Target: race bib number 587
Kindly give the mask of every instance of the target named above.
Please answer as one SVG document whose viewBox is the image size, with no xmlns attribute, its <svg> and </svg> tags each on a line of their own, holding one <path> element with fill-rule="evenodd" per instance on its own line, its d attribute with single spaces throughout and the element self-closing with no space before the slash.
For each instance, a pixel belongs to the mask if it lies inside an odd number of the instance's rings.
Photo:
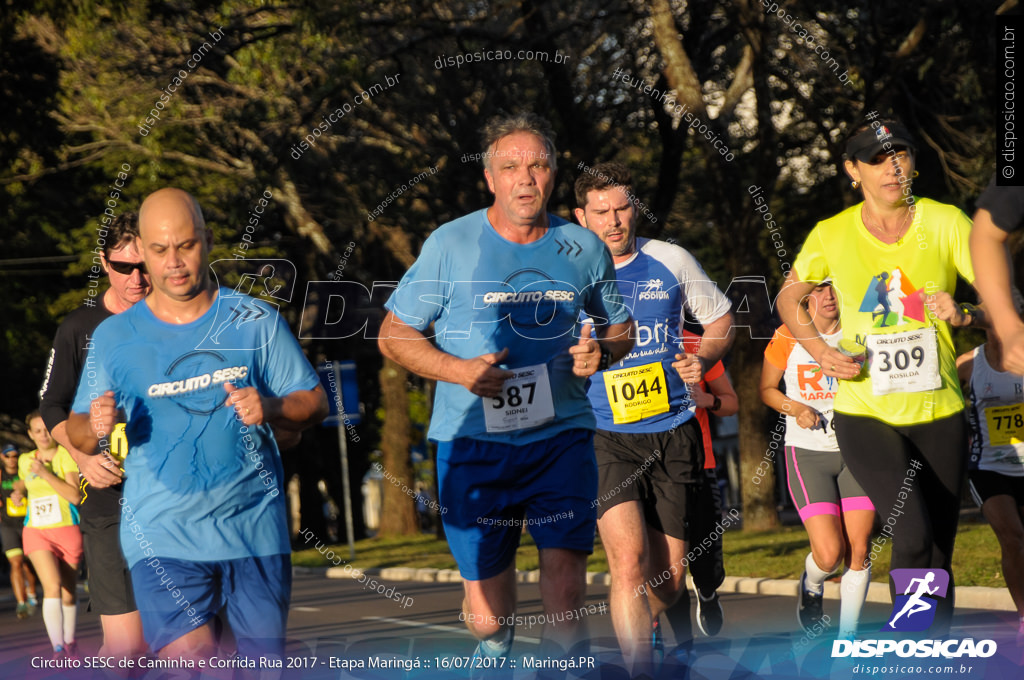
<svg viewBox="0 0 1024 680">
<path fill-rule="evenodd" d="M 546 363 L 509 370 L 515 371 L 515 376 L 505 381 L 500 395 L 492 398 L 482 398 L 487 432 L 504 432 L 537 427 L 554 419 L 554 411 L 550 383 Z"/>
</svg>

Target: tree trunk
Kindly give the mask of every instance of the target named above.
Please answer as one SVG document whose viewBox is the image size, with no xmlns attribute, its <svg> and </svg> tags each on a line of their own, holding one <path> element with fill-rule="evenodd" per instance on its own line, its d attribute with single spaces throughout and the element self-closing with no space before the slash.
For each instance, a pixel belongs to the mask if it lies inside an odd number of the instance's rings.
<svg viewBox="0 0 1024 680">
<path fill-rule="evenodd" d="M 770 436 L 766 436 L 765 417 L 767 407 L 763 406 L 760 397 L 758 379 L 737 380 L 735 386 L 741 407 L 739 414 L 739 442 L 743 529 L 758 531 L 773 529 L 780 526 L 775 501 L 775 483 L 774 464 L 777 457 L 781 462 L 782 442 L 773 442 Z M 760 375 L 765 342 L 751 339 L 744 329 L 738 329 L 739 333 L 731 351 L 731 374 L 738 375 Z"/>
<path fill-rule="evenodd" d="M 380 535 L 417 535 L 419 531 L 415 507 L 413 485 L 413 473 L 410 456 L 410 424 L 407 384 L 408 371 L 386 357 L 380 373 L 381 403 L 385 412 L 381 441 L 383 484 L 383 505 L 381 514 Z"/>
</svg>

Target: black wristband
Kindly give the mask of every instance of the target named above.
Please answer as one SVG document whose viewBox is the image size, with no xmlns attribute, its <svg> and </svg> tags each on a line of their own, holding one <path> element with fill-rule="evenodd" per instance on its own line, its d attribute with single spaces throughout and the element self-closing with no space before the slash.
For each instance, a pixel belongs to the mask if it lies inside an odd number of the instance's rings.
<svg viewBox="0 0 1024 680">
<path fill-rule="evenodd" d="M 600 361 L 599 359 L 598 370 L 601 371 L 605 370 L 610 367 L 612 355 L 611 351 L 602 345 L 601 348 Z"/>
<path fill-rule="evenodd" d="M 712 411 L 717 411 L 721 408 L 722 404 L 720 398 L 716 395 L 714 398 L 713 404 L 709 410 Z"/>
</svg>

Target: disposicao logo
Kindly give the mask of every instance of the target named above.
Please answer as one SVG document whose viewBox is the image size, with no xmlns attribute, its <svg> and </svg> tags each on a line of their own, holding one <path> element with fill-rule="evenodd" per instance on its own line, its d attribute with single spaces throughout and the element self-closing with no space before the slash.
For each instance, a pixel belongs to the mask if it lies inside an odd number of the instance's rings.
<svg viewBox="0 0 1024 680">
<path fill-rule="evenodd" d="M 939 599 L 946 598 L 950 579 L 948 572 L 942 569 L 893 569 L 890 574 L 897 593 L 887 624 L 881 628 L 882 632 L 911 632 L 927 630 L 933 623 Z M 996 654 L 997 646 L 993 640 L 981 640 L 976 642 L 973 638 L 959 639 L 889 640 L 867 639 L 834 641 L 831 657 L 879 657 L 893 652 L 900 657 L 986 658 Z"/>
<path fill-rule="evenodd" d="M 897 593 L 889 621 L 881 630 L 886 631 L 922 631 L 928 629 L 933 623 L 939 598 L 946 598 L 949 582 L 949 573 L 942 569 L 907 569 L 893 569 L 890 574 Z"/>
</svg>

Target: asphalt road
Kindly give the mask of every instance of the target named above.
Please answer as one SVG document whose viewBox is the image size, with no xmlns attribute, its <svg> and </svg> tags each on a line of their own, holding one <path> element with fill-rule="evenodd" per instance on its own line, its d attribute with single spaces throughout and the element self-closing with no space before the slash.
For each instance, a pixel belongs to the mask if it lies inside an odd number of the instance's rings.
<svg viewBox="0 0 1024 680">
<path fill-rule="evenodd" d="M 467 677 L 463 667 L 476 644 L 459 620 L 460 583 L 385 582 L 385 595 L 350 579 L 328 579 L 318 575 L 297 575 L 294 582 L 286 663 L 293 668 L 264 673 L 266 677 L 325 679 L 353 678 L 396 679 Z M 666 675 L 701 680 L 740 680 L 744 678 L 856 678 L 872 675 L 879 678 L 946 677 L 995 680 L 1024 678 L 1020 649 L 1013 644 L 1013 617 L 1012 613 L 957 609 L 951 638 L 995 639 L 999 650 L 992 658 L 909 659 L 890 654 L 883 658 L 831 659 L 832 642 L 827 632 L 811 640 L 796 625 L 794 597 L 729 594 L 722 596 L 726 622 L 720 636 L 694 640 L 688 677 L 680 666 Z M 22 622 L 16 619 L 10 600 L 0 612 L 0 678 L 100 678 L 96 671 L 38 668 L 50 655 L 40 614 Z M 591 648 L 574 650 L 573 655 L 584 668 L 547 674 L 543 677 L 627 678 L 614 664 L 615 644 L 607 603 L 607 586 L 589 585 L 586 616 Z M 518 614 L 524 617 L 517 628 L 512 658 L 515 678 L 535 678 L 537 660 L 551 659 L 551 652 L 539 647 L 542 627 L 527 618 L 542 614 L 537 584 L 520 584 Z M 78 625 L 79 646 L 86 662 L 95 666 L 100 637 L 98 617 L 84 610 L 84 597 Z M 888 605 L 866 604 L 859 638 L 873 638 L 889 614 Z M 143 672 L 146 679 L 188 677 L 182 670 L 154 669 Z M 838 619 L 838 602 L 826 600 L 825 610 L 835 624 Z M 676 641 L 663 621 L 668 649 Z M 907 666 L 910 671 L 887 672 L 894 666 Z M 231 678 L 231 671 L 220 670 L 221 678 Z"/>
</svg>

